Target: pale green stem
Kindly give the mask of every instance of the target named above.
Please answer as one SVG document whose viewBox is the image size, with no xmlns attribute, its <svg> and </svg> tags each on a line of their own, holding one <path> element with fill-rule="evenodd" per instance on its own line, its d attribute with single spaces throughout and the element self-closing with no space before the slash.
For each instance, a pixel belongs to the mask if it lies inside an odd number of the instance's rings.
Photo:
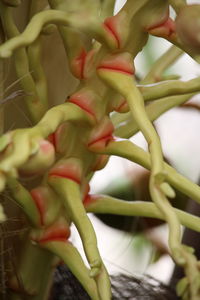
<svg viewBox="0 0 200 300">
<path fill-rule="evenodd" d="M 173 256 L 177 263 L 181 264 L 180 248 L 181 246 L 180 242 L 181 238 L 181 230 L 179 221 L 172 207 L 166 197 L 174 194 L 174 192 L 170 186 L 165 182 L 166 172 L 164 172 L 164 165 L 160 140 L 155 130 L 146 113 L 142 96 L 133 80 L 132 76 L 126 75 L 122 73 L 114 71 L 100 69 L 99 73 L 100 77 L 106 81 L 110 86 L 116 90 L 125 97 L 129 105 L 132 115 L 148 143 L 151 161 L 151 171 L 149 184 L 150 192 L 152 199 L 156 205 L 161 211 L 164 215 L 167 222 L 169 226 L 169 243 Z M 178 250 L 179 255 L 176 254 Z"/>
<path fill-rule="evenodd" d="M 29 45 L 35 41 L 38 37 L 41 31 L 44 26 L 50 23 L 60 23 L 66 25 L 68 25 L 67 18 L 68 14 L 58 11 L 49 10 L 47 11 L 37 13 L 39 14 L 34 15 L 24 31 L 24 32 L 17 36 L 10 39 L 0 47 L 0 56 L 3 57 L 9 57 L 12 55 L 13 51 L 19 48 L 28 46 Z"/>
<path fill-rule="evenodd" d="M 168 200 L 159 186 L 157 185 L 155 177 L 151 176 L 150 177 L 150 183 L 149 181 L 150 192 L 152 199 L 155 203 L 158 208 L 160 209 L 164 216 L 169 228 L 169 237 L 168 235 L 169 246 L 171 250 L 172 254 L 173 257 L 178 264 L 182 265 L 182 262 L 183 258 L 180 251 L 181 247 L 181 229 L 179 220 L 172 206 L 169 202 Z"/>
<path fill-rule="evenodd" d="M 47 82 L 44 70 L 42 65 L 41 58 L 41 37 L 39 37 L 32 45 L 28 47 L 28 51 L 27 51 L 29 62 L 30 71 L 32 72 L 32 76 L 35 82 L 37 91 L 40 97 L 40 100 L 43 104 L 46 111 L 48 108 L 48 95 Z M 46 4 L 44 0 L 32 0 L 30 6 L 29 11 L 29 18 L 32 18 L 37 12 L 41 10 L 42 6 L 44 8 Z"/>
<path fill-rule="evenodd" d="M 184 269 L 185 269 L 185 273 L 186 277 L 182 278 L 178 283 L 176 287 L 177 295 L 181 297 L 182 299 L 187 300 L 199 300 L 200 290 L 199 275 L 199 271 L 198 262 L 196 258 L 192 253 L 183 251 L 182 254 L 183 256 L 187 262 L 187 264 Z"/>
<path fill-rule="evenodd" d="M 47 299 L 46 297 L 50 287 L 48 283 L 51 283 L 51 278 L 53 274 L 55 256 L 51 253 L 45 249 L 41 249 L 38 245 L 33 245 L 28 239 L 25 245 L 22 246 L 22 250 L 21 252 L 22 256 L 19 260 L 17 264 L 17 272 L 20 279 L 22 287 L 25 291 L 22 290 L 21 293 L 15 292 L 13 291 L 11 295 L 10 300 L 23 299 L 21 294 L 25 294 L 27 300 L 40 300 Z M 11 282 L 16 285 L 20 285 L 17 282 L 17 278 L 12 278 Z M 20 294 L 21 298 L 17 298 Z"/>
<path fill-rule="evenodd" d="M 148 143 L 152 161 L 152 172 L 153 176 L 161 176 L 158 174 L 162 174 L 163 160 L 161 146 L 159 138 L 155 130 L 146 113 L 143 99 L 141 94 L 136 86 L 132 76 L 126 75 L 120 72 L 110 71 L 111 70 L 106 71 L 100 69 L 98 72 L 101 78 L 114 89 L 124 96 L 128 103 L 130 108 L 131 113 L 134 119 L 144 136 Z"/>
<path fill-rule="evenodd" d="M 87 212 L 105 214 L 124 215 L 128 216 L 132 216 L 147 217 L 160 219 L 166 221 L 164 216 L 154 203 L 147 202 L 143 201 L 126 201 L 115 198 L 105 195 L 98 195 L 100 196 L 95 195 L 95 198 L 85 206 Z M 175 208 L 173 208 L 181 224 L 195 231 L 200 232 L 200 218 Z"/>
<path fill-rule="evenodd" d="M 30 71 L 35 82 L 36 89 L 39 96 L 40 100 L 43 105 L 45 111 L 47 111 L 48 107 L 48 92 L 46 76 L 43 69 L 41 61 L 41 48 L 40 46 L 41 42 L 41 38 L 38 38 L 32 45 L 28 47 L 27 54 L 28 52 L 29 65 Z"/>
<path fill-rule="evenodd" d="M 56 176 L 51 176 L 48 181 L 50 185 L 61 198 L 66 210 L 70 217 L 70 218 L 77 228 L 82 240 L 86 255 L 89 263 L 92 264 L 98 260 L 101 265 L 101 259 L 97 247 L 97 243 L 96 236 L 93 229 L 92 225 L 86 213 L 82 202 L 79 185 L 73 181 L 68 179 L 63 178 Z"/>
<path fill-rule="evenodd" d="M 75 225 L 80 235 L 85 251 L 88 261 L 91 265 L 97 261 L 101 264 L 101 260 L 99 252 L 98 252 L 96 236 L 91 223 L 85 211 L 82 201 L 80 192 L 80 188 L 78 184 L 71 180 L 59 177 L 53 176 L 49 178 L 48 182 L 58 195 L 61 196 L 64 206 L 70 217 L 70 218 Z"/>
<path fill-rule="evenodd" d="M 176 11 L 177 15 L 182 8 L 183 7 L 186 5 L 187 5 L 187 4 L 186 0 L 169 0 L 169 4 L 173 7 L 173 9 Z"/>
<path fill-rule="evenodd" d="M 145 84 L 152 83 L 159 81 L 162 79 L 162 76 L 165 70 L 169 67 L 184 53 L 183 50 L 182 50 L 177 47 L 173 45 L 155 62 L 148 73 L 145 77 L 141 82 L 141 84 Z"/>
<path fill-rule="evenodd" d="M 194 93 L 190 94 L 176 96 L 172 96 L 160 99 L 153 102 L 149 104 L 145 107 L 146 111 L 148 117 L 151 122 L 157 119 L 161 115 L 172 108 L 179 106 L 179 105 L 184 103 L 189 100 L 189 99 L 195 95 Z M 115 135 L 124 138 L 129 138 L 135 134 L 140 130 L 137 124 L 133 118 L 132 117 L 131 113 L 127 113 L 127 114 L 116 115 L 118 114 L 113 115 L 112 120 L 115 127 Z"/>
<path fill-rule="evenodd" d="M 101 299 L 98 294 L 96 283 L 94 279 L 90 277 L 89 273 L 91 273 L 89 271 L 84 264 L 82 259 L 79 253 L 75 247 L 69 242 L 56 241 L 52 241 L 50 242 L 46 242 L 40 245 L 44 248 L 47 249 L 54 254 L 64 261 L 64 262 L 79 281 L 87 292 L 89 296 L 90 296 L 92 300 L 99 300 Z"/>
<path fill-rule="evenodd" d="M 148 101 L 158 99 L 160 98 L 169 96 L 186 94 L 190 93 L 199 92 L 200 90 L 200 77 L 198 77 L 187 81 L 173 80 L 167 81 L 163 81 L 158 83 L 146 85 L 139 85 L 137 86 L 142 94 L 144 99 L 144 101 Z"/>
<path fill-rule="evenodd" d="M 123 140 L 118 141 L 110 142 L 106 148 L 98 151 L 98 153 L 119 156 L 125 158 L 138 164 L 150 170 L 151 168 L 150 154 L 138 146 L 129 141 Z M 200 203 L 200 187 L 179 173 L 173 168 L 166 163 L 164 163 L 164 168 L 166 172 L 166 179 L 172 186 L 197 202 Z"/>
<path fill-rule="evenodd" d="M 100 24 L 100 20 L 97 18 L 88 19 L 87 22 L 83 20 L 83 16 L 77 14 L 67 13 L 62 11 L 54 10 L 48 10 L 41 12 L 37 13 L 31 20 L 22 34 L 9 40 L 0 47 L 0 57 L 6 58 L 11 56 L 14 50 L 19 48 L 28 46 L 36 40 L 40 34 L 40 33 L 44 26 L 50 24 L 54 24 L 74 27 L 76 29 L 85 31 L 96 36 L 96 33 L 103 38 L 105 33 L 103 29 L 101 29 Z"/>
<path fill-rule="evenodd" d="M 20 49 L 15 52 L 14 58 L 15 67 L 17 75 L 20 80 L 20 84 L 23 89 L 25 93 L 24 98 L 29 114 L 31 118 L 34 123 L 38 122 L 44 114 L 45 110 L 42 104 L 39 99 L 39 95 L 37 93 L 34 81 L 30 73 L 28 60 L 27 55 L 25 49 Z M 7 7 L 0 3 L 1 16 L 4 29 L 5 33 L 6 33 L 7 37 L 15 39 L 19 32 L 13 21 L 12 15 L 11 8 Z M 0 46 L 0 48 L 2 47 L 4 46 Z"/>
<path fill-rule="evenodd" d="M 102 299 L 109 300 L 111 299 L 110 281 L 107 273 L 101 259 L 98 249 L 96 236 L 92 225 L 87 215 L 84 207 L 82 201 L 79 185 L 75 182 L 68 179 L 55 176 L 50 176 L 48 182 L 55 191 L 61 198 L 63 200 L 63 204 L 72 221 L 76 227 L 80 235 L 82 241 L 86 256 L 91 268 L 90 276 L 95 277 L 95 279 L 104 296 Z"/>
<path fill-rule="evenodd" d="M 37 227 L 40 223 L 40 216 L 37 208 L 28 190 L 23 187 L 17 180 L 13 178 L 9 178 L 7 182 L 7 185 L 10 191 L 13 198 L 17 203 L 28 218 L 32 225 Z"/>
<path fill-rule="evenodd" d="M 136 86 L 133 83 L 131 87 L 132 89 L 130 93 L 125 93 L 124 95 L 126 98 L 130 108 L 133 117 L 138 125 L 146 140 L 148 144 L 151 155 L 152 162 L 152 166 L 151 170 L 153 175 L 156 175 L 162 173 L 163 163 L 162 153 L 160 141 L 159 137 L 158 137 L 156 132 L 154 129 L 152 124 L 148 118 L 145 111 L 144 102 L 142 97 Z"/>
</svg>

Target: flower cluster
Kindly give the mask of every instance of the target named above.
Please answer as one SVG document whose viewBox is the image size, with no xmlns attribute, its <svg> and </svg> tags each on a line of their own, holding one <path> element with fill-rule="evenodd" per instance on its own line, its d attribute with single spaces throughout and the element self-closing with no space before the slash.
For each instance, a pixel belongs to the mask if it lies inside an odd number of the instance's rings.
<svg viewBox="0 0 200 300">
<path fill-rule="evenodd" d="M 185 299 L 196 300 L 200 298 L 199 264 L 190 248 L 181 244 L 181 224 L 200 232 L 200 219 L 172 207 L 169 200 L 175 197 L 174 187 L 200 203 L 200 188 L 181 175 L 164 161 L 159 137 L 151 122 L 171 108 L 184 103 L 200 90 L 200 77 L 183 83 L 179 80 L 163 80 L 163 71 L 183 53 L 188 53 L 194 60 L 199 61 L 199 5 L 186 5 L 185 1 L 139 0 L 134 1 L 128 0 L 117 14 L 113 15 L 115 1 L 110 0 L 100 1 L 87 0 L 81 1 L 52 0 L 46 1 L 30 1 L 29 20 L 23 32 L 19 32 L 13 17 L 12 7 L 23 5 L 18 0 L 0 0 L 0 15 L 4 33 L 7 39 L 0 47 L 0 59 L 13 58 L 16 72 L 25 95 L 24 103 L 34 125 L 30 128 L 16 129 L 6 133 L 0 137 L 0 188 L 2 192 L 6 186 L 29 220 L 29 233 L 24 238 L 28 243 L 22 252 L 18 269 L 23 285 L 22 289 L 16 276 L 10 277 L 9 286 L 11 290 L 35 296 L 42 300 L 48 288 L 47 284 L 56 256 L 65 262 L 79 280 L 93 300 L 111 300 L 110 280 L 98 249 L 96 235 L 87 214 L 89 212 L 145 216 L 162 219 L 169 224 L 169 246 L 172 258 L 185 269 L 185 278 L 179 282 L 176 292 Z M 90 180 L 95 172 L 103 168 L 112 154 L 126 158 L 151 170 L 149 185 L 152 203 L 145 203 L 137 201 L 127 203 L 111 197 L 90 194 Z M 55 29 L 59 32 L 67 57 L 71 73 L 80 82 L 75 91 L 60 104 L 50 108 L 46 75 L 41 62 L 41 37 L 46 35 L 50 36 Z M 174 45 L 155 64 L 147 75 L 138 83 L 135 79 L 134 59 L 146 44 L 150 34 L 166 39 Z M 69 240 L 71 222 L 75 225 L 80 235 L 90 268 L 86 267 L 79 253 Z M 33 286 L 29 281 L 37 271 L 37 267 L 31 259 L 37 251 L 37 262 L 42 262 L 45 255 L 46 270 L 47 274 L 43 284 L 41 279 L 42 273 L 38 270 L 38 283 Z M 142 132 L 148 144 L 148 153 L 141 149 L 128 139 L 138 131 Z M 24 176 L 32 183 L 37 176 L 41 183 L 27 188 L 22 184 Z M 177 17 L 173 20 L 169 13 L 170 5 L 175 9 Z M 3 222 L 5 217 L 2 210 L 0 217 Z M 192 30 L 194 26 L 198 27 L 198 33 Z"/>
</svg>

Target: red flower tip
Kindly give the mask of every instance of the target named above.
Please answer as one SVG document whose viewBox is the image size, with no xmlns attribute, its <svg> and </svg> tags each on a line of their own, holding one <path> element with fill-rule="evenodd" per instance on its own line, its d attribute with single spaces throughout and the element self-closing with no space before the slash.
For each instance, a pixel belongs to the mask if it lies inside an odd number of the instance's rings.
<svg viewBox="0 0 200 300">
<path fill-rule="evenodd" d="M 60 177 L 72 180 L 80 184 L 82 177 L 82 166 L 80 165 L 80 161 L 75 158 L 70 158 L 68 159 L 59 161 L 50 171 L 49 173 L 49 177 L 53 176 Z"/>
<path fill-rule="evenodd" d="M 71 62 L 71 66 L 74 76 L 75 76 L 80 79 L 84 79 L 84 70 L 86 55 L 87 57 L 87 51 L 86 53 L 85 49 L 82 49 L 77 57 L 74 58 Z"/>
<path fill-rule="evenodd" d="M 131 55 L 127 52 L 123 52 L 125 53 L 118 54 L 114 54 L 106 56 L 101 62 L 99 66 L 98 65 L 97 70 L 102 70 L 102 69 L 118 72 L 124 73 L 132 76 L 134 73 L 134 66 L 133 61 Z"/>
<path fill-rule="evenodd" d="M 113 136 L 112 136 L 114 129 L 112 122 L 110 121 L 108 117 L 105 117 L 93 130 L 91 134 L 91 136 L 88 142 L 88 145 L 89 149 L 94 150 L 96 149 L 97 150 L 100 148 L 104 148 L 109 142 L 109 141 L 113 140 Z"/>
</svg>

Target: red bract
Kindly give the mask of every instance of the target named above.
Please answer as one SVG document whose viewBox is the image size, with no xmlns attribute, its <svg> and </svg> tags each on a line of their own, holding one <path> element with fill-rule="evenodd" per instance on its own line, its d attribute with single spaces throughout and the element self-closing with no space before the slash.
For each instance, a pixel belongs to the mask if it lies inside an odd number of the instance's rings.
<svg viewBox="0 0 200 300">
<path fill-rule="evenodd" d="M 60 160 L 49 172 L 49 177 L 53 176 L 66 178 L 74 181 L 80 184 L 80 183 L 82 179 L 82 167 L 79 159 L 74 158 L 70 158 L 65 160 Z"/>
<path fill-rule="evenodd" d="M 86 207 L 91 204 L 95 202 L 96 200 L 96 199 L 95 195 L 88 195 L 90 194 L 86 195 L 83 201 L 84 206 Z"/>
<path fill-rule="evenodd" d="M 104 117 L 104 119 L 92 130 L 91 135 L 88 142 L 88 148 L 93 150 L 94 151 L 98 149 L 104 148 L 108 143 L 109 141 L 113 140 L 113 136 L 112 136 L 114 129 L 112 122 L 110 121 L 108 117 Z"/>
<path fill-rule="evenodd" d="M 114 110 L 117 112 L 121 113 L 125 113 L 129 111 L 129 107 L 127 101 L 123 99 L 121 99 L 121 100 L 115 108 L 114 106 Z"/>
<path fill-rule="evenodd" d="M 60 219 L 50 226 L 42 230 L 36 230 L 31 233 L 31 239 L 36 242 L 41 243 L 43 243 L 51 241 L 67 241 L 70 235 L 70 231 L 69 227 L 64 218 L 60 218 Z"/>
<path fill-rule="evenodd" d="M 70 97 L 68 101 L 77 105 L 81 108 L 87 113 L 89 113 L 96 121 L 98 117 L 100 112 L 99 110 L 101 107 L 99 99 L 99 98 L 92 90 L 86 89 L 81 89 L 81 90 L 77 92 Z"/>
<path fill-rule="evenodd" d="M 176 33 L 176 28 L 175 23 L 171 18 L 167 18 L 163 23 L 158 25 L 147 28 L 148 33 L 149 33 L 156 36 L 164 37 L 169 38 L 173 38 L 173 34 L 174 36 Z"/>
<path fill-rule="evenodd" d="M 84 79 L 84 72 L 85 60 L 87 55 L 87 51 L 86 53 L 85 49 L 82 49 L 79 55 L 80 56 L 78 56 L 71 61 L 71 65 L 72 71 L 75 76 L 80 79 Z"/>
<path fill-rule="evenodd" d="M 101 155 L 97 156 L 97 158 L 93 167 L 92 166 L 92 171 L 95 171 L 103 169 L 106 165 L 109 159 L 109 156 L 107 155 Z"/>
<path fill-rule="evenodd" d="M 54 222 L 58 217 L 60 210 L 60 203 L 57 198 L 57 197 L 50 188 L 51 187 L 45 186 L 40 186 L 31 190 L 31 195 L 37 207 L 40 214 L 41 226 L 48 226 Z"/>
<path fill-rule="evenodd" d="M 61 154 L 67 154 L 68 147 L 70 143 L 72 143 L 74 136 L 72 133 L 71 126 L 67 121 L 59 126 L 55 132 L 48 136 L 48 140 L 52 143 L 55 149 L 56 153 Z"/>
<path fill-rule="evenodd" d="M 41 191 L 37 189 L 32 189 L 34 190 L 30 190 L 32 191 L 30 192 L 33 199 L 37 207 L 40 214 L 40 222 L 42 226 L 45 224 L 44 219 L 44 215 L 47 208 L 46 202 L 45 199 L 41 193 Z"/>
<path fill-rule="evenodd" d="M 49 135 L 47 139 L 54 147 L 56 151 L 56 138 L 55 133 L 53 133 Z"/>
<path fill-rule="evenodd" d="M 128 34 L 128 28 L 127 24 L 128 22 L 126 14 L 122 13 L 111 17 L 106 18 L 103 24 L 104 28 L 106 29 L 107 33 L 113 40 L 114 43 L 115 41 L 116 48 L 120 49 L 124 47 L 127 40 Z"/>
<path fill-rule="evenodd" d="M 97 68 L 97 70 L 102 70 L 102 69 L 119 72 L 124 73 L 128 75 L 133 75 L 134 73 L 134 66 L 133 61 L 129 53 L 121 53 L 119 54 L 107 55 L 101 62 Z"/>
</svg>

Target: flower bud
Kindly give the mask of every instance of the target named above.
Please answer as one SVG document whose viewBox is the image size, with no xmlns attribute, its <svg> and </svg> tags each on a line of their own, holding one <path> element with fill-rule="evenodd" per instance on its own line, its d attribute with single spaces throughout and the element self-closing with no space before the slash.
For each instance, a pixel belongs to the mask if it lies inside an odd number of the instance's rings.
<svg viewBox="0 0 200 300">
<path fill-rule="evenodd" d="M 123 113 L 127 113 L 129 111 L 129 107 L 127 101 L 120 95 L 121 96 L 114 101 L 114 105 L 112 111 L 115 110 L 116 112 Z"/>
<path fill-rule="evenodd" d="M 53 176 L 60 177 L 72 180 L 78 183 L 79 185 L 82 180 L 83 174 L 82 165 L 81 161 L 77 158 L 69 158 L 67 159 L 62 159 L 56 163 L 50 171 L 49 174 L 49 178 L 51 178 Z"/>
<path fill-rule="evenodd" d="M 30 238 L 34 241 L 39 243 L 43 243 L 53 241 L 67 241 L 70 235 L 70 230 L 69 225 L 65 219 L 64 217 L 60 217 L 57 221 L 50 226 L 46 228 L 42 229 L 34 229 L 32 230 Z"/>
<path fill-rule="evenodd" d="M 37 207 L 40 214 L 40 222 L 42 226 L 44 226 L 42 225 L 48 226 L 54 222 L 58 215 L 60 210 L 61 205 L 56 196 L 51 189 L 46 186 L 39 186 L 39 187 L 32 189 L 30 193 Z"/>
<path fill-rule="evenodd" d="M 105 56 L 97 68 L 97 70 L 101 70 L 114 71 L 122 73 L 133 76 L 135 70 L 134 69 L 134 65 L 132 57 L 130 53 L 126 52 L 123 53 L 117 54 L 113 54 Z"/>
<path fill-rule="evenodd" d="M 161 24 L 160 25 L 148 28 L 148 33 L 149 33 L 156 36 L 161 37 L 172 39 L 175 38 L 176 34 L 175 22 L 170 18 L 169 17 L 166 21 Z"/>
<path fill-rule="evenodd" d="M 81 49 L 81 50 L 78 56 L 72 59 L 71 64 L 71 68 L 74 76 L 78 78 L 79 79 L 83 79 L 84 77 L 84 70 L 85 60 L 87 55 L 87 51 L 86 53 L 85 49 Z"/>
<path fill-rule="evenodd" d="M 98 155 L 96 159 L 95 164 L 93 166 L 92 171 L 97 171 L 103 169 L 106 165 L 108 163 L 109 157 L 108 155 Z"/>
<path fill-rule="evenodd" d="M 129 32 L 129 27 L 127 15 L 125 12 L 121 11 L 121 12 L 114 16 L 109 17 L 104 21 L 103 26 L 106 32 L 108 40 L 109 39 L 110 39 L 109 43 L 111 43 L 115 48 L 122 49 L 125 45 L 126 44 Z"/>
<path fill-rule="evenodd" d="M 55 151 L 53 145 L 49 142 L 45 140 L 40 140 L 39 143 L 39 148 L 37 152 L 30 156 L 29 160 L 21 167 L 20 167 L 19 171 L 20 175 L 25 176 L 32 176 L 38 174 L 39 174 L 45 171 L 54 163 L 55 157 Z"/>
<path fill-rule="evenodd" d="M 67 155 L 69 150 L 71 150 L 70 145 L 72 145 L 75 139 L 74 131 L 73 128 L 73 124 L 72 124 L 69 122 L 64 122 L 59 126 L 55 132 L 48 136 L 48 141 L 53 145 L 56 152 L 56 153 L 63 154 Z"/>
<path fill-rule="evenodd" d="M 114 130 L 113 124 L 112 123 L 108 117 L 106 117 L 92 130 L 91 135 L 88 142 L 88 148 L 93 151 L 98 150 L 103 148 L 107 145 L 109 141 L 113 140 L 113 138 L 112 134 Z"/>
<path fill-rule="evenodd" d="M 102 102 L 99 96 L 90 89 L 86 88 L 82 88 L 82 89 L 73 94 L 68 101 L 77 105 L 81 108 L 86 112 L 92 116 L 95 120 L 98 120 L 102 114 Z"/>
</svg>

